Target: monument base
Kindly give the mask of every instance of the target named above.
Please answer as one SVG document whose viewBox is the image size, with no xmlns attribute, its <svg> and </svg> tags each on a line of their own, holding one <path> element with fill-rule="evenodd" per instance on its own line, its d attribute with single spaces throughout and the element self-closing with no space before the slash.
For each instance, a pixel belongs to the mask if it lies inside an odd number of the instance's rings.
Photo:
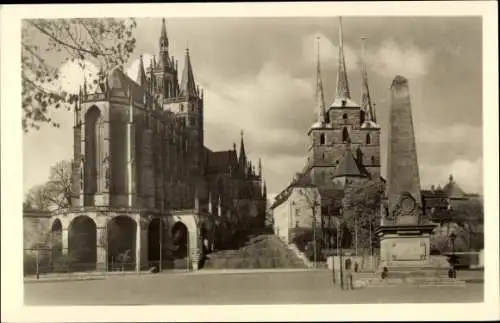
<svg viewBox="0 0 500 323">
<path fill-rule="evenodd" d="M 393 225 L 380 227 L 377 231 L 380 241 L 381 246 L 380 263 L 374 277 L 357 281 L 358 287 L 391 286 L 405 284 L 423 286 L 465 286 L 465 282 L 454 279 L 448 278 L 448 273 L 450 265 L 445 257 L 430 257 L 430 236 L 436 225 L 430 224 L 414 225 Z"/>
</svg>

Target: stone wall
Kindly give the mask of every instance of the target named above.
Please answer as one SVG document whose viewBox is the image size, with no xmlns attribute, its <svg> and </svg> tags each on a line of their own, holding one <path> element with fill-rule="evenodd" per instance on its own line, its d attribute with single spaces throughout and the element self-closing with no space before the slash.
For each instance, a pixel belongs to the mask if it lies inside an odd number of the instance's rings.
<svg viewBox="0 0 500 323">
<path fill-rule="evenodd" d="M 23 241 L 24 249 L 30 249 L 34 248 L 37 244 L 42 243 L 48 242 L 48 233 L 50 230 L 50 214 L 46 212 L 33 212 L 23 212 Z"/>
</svg>

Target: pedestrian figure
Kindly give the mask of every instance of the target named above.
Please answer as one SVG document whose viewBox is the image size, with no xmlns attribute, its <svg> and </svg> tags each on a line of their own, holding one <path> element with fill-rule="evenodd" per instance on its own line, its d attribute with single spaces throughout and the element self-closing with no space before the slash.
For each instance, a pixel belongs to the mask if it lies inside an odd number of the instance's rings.
<svg viewBox="0 0 500 323">
<path fill-rule="evenodd" d="M 345 262 L 345 266 L 344 275 L 345 279 L 344 280 L 346 283 L 346 289 L 349 290 L 353 289 L 352 268 L 352 262 L 350 258 L 347 258 Z"/>
</svg>

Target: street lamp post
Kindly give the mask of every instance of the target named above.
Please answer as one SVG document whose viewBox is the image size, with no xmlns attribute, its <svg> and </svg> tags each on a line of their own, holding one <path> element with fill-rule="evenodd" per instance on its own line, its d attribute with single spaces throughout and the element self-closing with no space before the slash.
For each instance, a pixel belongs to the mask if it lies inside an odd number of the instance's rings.
<svg viewBox="0 0 500 323">
<path fill-rule="evenodd" d="M 456 261 L 455 248 L 455 244 L 456 234 L 453 232 L 451 232 L 449 236 L 451 243 L 452 250 L 451 261 L 451 277 L 449 278 L 456 278 L 456 270 L 455 265 L 456 267 Z"/>
</svg>

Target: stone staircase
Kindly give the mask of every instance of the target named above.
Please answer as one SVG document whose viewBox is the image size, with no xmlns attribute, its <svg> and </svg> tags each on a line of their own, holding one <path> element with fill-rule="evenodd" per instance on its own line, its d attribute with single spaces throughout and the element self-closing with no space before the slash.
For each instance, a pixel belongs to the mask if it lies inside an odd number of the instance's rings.
<svg viewBox="0 0 500 323">
<path fill-rule="evenodd" d="M 297 268 L 306 268 L 303 261 L 291 250 L 286 247 L 274 234 L 256 234 L 251 236 L 242 246 L 231 250 L 224 250 L 216 251 L 208 255 L 203 264 L 200 270 L 207 269 L 259 269 L 282 268 L 292 269 Z"/>
<path fill-rule="evenodd" d="M 304 264 L 307 268 L 312 268 L 314 267 L 314 263 L 308 259 L 308 258 L 304 253 L 299 250 L 297 246 L 293 243 L 290 244 L 282 243 L 297 256 Z"/>
</svg>

